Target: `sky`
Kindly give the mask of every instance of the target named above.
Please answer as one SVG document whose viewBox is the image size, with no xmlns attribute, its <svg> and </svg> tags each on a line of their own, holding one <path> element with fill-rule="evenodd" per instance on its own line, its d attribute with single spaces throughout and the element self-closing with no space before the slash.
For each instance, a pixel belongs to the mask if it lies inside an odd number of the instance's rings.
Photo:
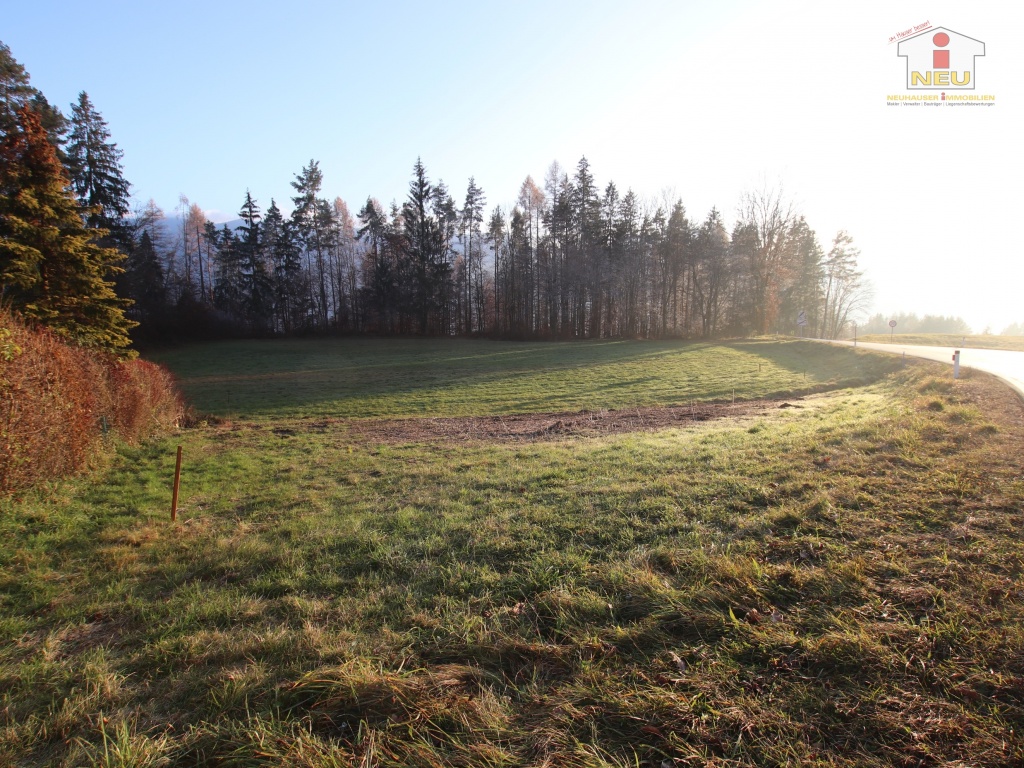
<svg viewBox="0 0 1024 768">
<path fill-rule="evenodd" d="M 163 3 L 35 0 L 8 4 L 0 19 L 0 39 L 30 74 L 32 83 L 67 114 L 83 89 L 107 122 L 137 203 L 152 199 L 171 216 L 183 194 L 216 221 L 234 219 L 248 189 L 265 210 L 272 197 L 287 212 L 295 176 L 313 159 L 324 173 L 324 196 L 343 198 L 355 214 L 368 197 L 403 201 L 417 157 L 433 180 L 443 179 L 459 204 L 472 175 L 492 205 L 510 209 L 527 174 L 540 184 L 554 160 L 570 173 L 585 155 L 600 187 L 613 180 L 621 193 L 629 188 L 652 205 L 680 199 L 698 223 L 716 206 L 731 227 L 744 194 L 779 190 L 806 219 L 826 251 L 838 230 L 850 232 L 875 293 L 872 312 L 956 315 L 978 332 L 1024 321 L 1024 238 L 1014 230 L 1023 215 L 1024 5 L 1005 2 L 855 2 L 719 0 L 716 4 L 683 0 L 521 0 L 513 4 L 474 0 L 270 3 L 265 0 Z M 996 97 L 989 107 L 890 107 L 886 96 L 937 93 L 907 90 L 907 62 L 890 38 L 920 26 L 922 33 L 939 26 L 985 43 L 985 54 L 975 59 L 975 90 L 961 93 Z"/>
</svg>

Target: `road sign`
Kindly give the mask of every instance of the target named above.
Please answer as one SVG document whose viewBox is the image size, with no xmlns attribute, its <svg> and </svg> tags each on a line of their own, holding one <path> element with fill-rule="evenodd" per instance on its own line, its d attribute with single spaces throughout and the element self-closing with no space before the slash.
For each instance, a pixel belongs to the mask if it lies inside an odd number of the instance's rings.
<svg viewBox="0 0 1024 768">
<path fill-rule="evenodd" d="M 895 328 L 897 325 L 897 321 L 895 320 L 890 320 L 888 324 L 890 328 Z"/>
<path fill-rule="evenodd" d="M 798 314 L 797 323 L 798 326 L 806 326 L 807 324 L 806 312 L 801 310 Z"/>
</svg>

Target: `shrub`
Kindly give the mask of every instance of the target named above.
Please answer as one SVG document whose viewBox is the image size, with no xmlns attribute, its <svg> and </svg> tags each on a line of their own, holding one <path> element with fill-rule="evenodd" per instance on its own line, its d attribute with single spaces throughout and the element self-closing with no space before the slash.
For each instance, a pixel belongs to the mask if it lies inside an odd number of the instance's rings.
<svg viewBox="0 0 1024 768">
<path fill-rule="evenodd" d="M 159 366 L 142 360 L 122 360 L 100 352 L 70 345 L 50 330 L 28 326 L 8 310 L 0 308 L 0 493 L 5 495 L 43 481 L 70 475 L 86 468 L 108 432 L 132 444 L 178 424 L 184 415 L 184 406 L 169 372 Z"/>
</svg>

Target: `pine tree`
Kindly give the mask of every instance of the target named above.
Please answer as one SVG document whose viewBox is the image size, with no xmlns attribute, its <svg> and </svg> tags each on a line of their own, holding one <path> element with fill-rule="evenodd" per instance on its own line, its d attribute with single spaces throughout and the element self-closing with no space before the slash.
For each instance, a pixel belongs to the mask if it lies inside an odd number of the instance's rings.
<svg viewBox="0 0 1024 768">
<path fill-rule="evenodd" d="M 18 125 L 0 139 L 0 277 L 3 299 L 28 318 L 49 326 L 82 345 L 122 352 L 130 345 L 128 330 L 136 324 L 125 317 L 125 309 L 129 302 L 118 298 L 108 277 L 121 272 L 122 253 L 98 245 L 93 238 L 103 232 L 84 228 L 69 178 L 37 114 L 29 107 L 17 111 Z"/>
<path fill-rule="evenodd" d="M 14 59 L 8 46 L 0 41 L 0 138 L 18 130 L 18 110 L 30 106 L 39 118 L 52 144 L 59 147 L 66 131 L 67 121 L 58 109 L 50 105 L 42 93 L 30 85 L 30 78 L 23 66 Z M 59 149 L 57 155 L 61 157 Z"/>
<path fill-rule="evenodd" d="M 106 123 L 90 102 L 87 93 L 82 91 L 78 103 L 72 105 L 71 130 L 67 147 L 69 169 L 79 203 L 85 212 L 87 227 L 108 230 L 112 242 L 127 248 L 125 218 L 129 211 L 129 184 L 122 175 L 121 159 L 124 153 L 111 141 Z"/>
</svg>

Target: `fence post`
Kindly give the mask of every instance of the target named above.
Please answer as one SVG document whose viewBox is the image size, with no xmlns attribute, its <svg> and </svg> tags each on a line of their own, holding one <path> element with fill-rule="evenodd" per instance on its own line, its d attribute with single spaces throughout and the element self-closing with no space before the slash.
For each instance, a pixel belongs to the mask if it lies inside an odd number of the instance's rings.
<svg viewBox="0 0 1024 768">
<path fill-rule="evenodd" d="M 176 463 L 173 487 L 171 514 L 171 521 L 174 522 L 176 518 L 178 499 L 182 458 L 182 448 L 179 444 L 177 448 Z"/>
</svg>

